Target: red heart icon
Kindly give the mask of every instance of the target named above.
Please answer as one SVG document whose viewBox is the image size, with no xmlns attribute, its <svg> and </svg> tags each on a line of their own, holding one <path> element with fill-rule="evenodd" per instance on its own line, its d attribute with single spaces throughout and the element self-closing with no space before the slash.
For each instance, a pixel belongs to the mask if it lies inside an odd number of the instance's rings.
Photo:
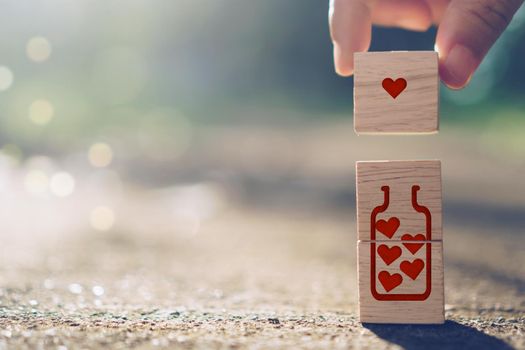
<svg viewBox="0 0 525 350">
<path fill-rule="evenodd" d="M 388 221 L 382 220 L 382 219 L 377 221 L 376 226 L 377 230 L 389 238 L 393 238 L 392 237 L 400 226 L 400 222 L 398 218 L 396 217 L 391 217 Z"/>
<path fill-rule="evenodd" d="M 424 263 L 422 259 L 417 259 L 412 262 L 410 262 L 406 260 L 401 263 L 400 266 L 401 271 L 403 272 L 412 279 L 416 280 L 418 276 L 424 267 Z"/>
<path fill-rule="evenodd" d="M 389 265 L 401 256 L 402 252 L 401 248 L 397 246 L 390 247 L 390 248 L 386 245 L 383 244 L 379 246 L 377 251 L 379 255 L 387 265 Z"/>
<path fill-rule="evenodd" d="M 413 236 L 407 233 L 407 234 L 402 235 L 401 240 L 404 241 L 408 241 L 406 240 L 413 241 L 425 241 L 425 236 L 422 234 L 417 234 Z M 417 251 L 425 244 L 423 243 L 403 243 L 404 246 L 413 254 L 417 253 Z"/>
<path fill-rule="evenodd" d="M 394 80 L 390 78 L 386 78 L 382 81 L 382 85 L 385 90 L 395 99 L 402 91 L 404 91 L 407 86 L 407 81 L 403 78 L 398 78 L 398 79 L 394 81 Z"/>
<path fill-rule="evenodd" d="M 397 273 L 391 274 L 386 271 L 382 271 L 378 274 L 378 278 L 385 290 L 388 292 L 392 290 L 401 284 L 403 279 L 401 275 Z"/>
</svg>

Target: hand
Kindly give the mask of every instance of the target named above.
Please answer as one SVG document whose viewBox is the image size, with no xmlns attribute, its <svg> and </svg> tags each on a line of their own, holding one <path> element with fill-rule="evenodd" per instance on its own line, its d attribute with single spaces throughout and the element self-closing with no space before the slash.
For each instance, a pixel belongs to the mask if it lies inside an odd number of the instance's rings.
<svg viewBox="0 0 525 350">
<path fill-rule="evenodd" d="M 371 24 L 392 27 L 397 27 L 418 31 L 425 31 L 433 24 L 439 25 L 436 40 L 436 49 L 439 55 L 439 71 L 442 81 L 451 88 L 458 89 L 464 87 L 490 48 L 506 28 L 524 0 L 331 0 L 329 14 L 330 30 L 334 48 L 334 62 L 337 73 L 343 76 L 353 75 L 353 53 L 368 50 L 371 39 Z"/>
</svg>

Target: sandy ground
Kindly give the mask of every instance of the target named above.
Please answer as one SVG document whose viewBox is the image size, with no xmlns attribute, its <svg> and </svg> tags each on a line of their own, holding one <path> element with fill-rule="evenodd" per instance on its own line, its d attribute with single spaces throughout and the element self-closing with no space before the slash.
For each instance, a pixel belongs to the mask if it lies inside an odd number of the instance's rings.
<svg viewBox="0 0 525 350">
<path fill-rule="evenodd" d="M 355 138 L 348 123 L 329 123 L 295 128 L 284 126 L 276 128 L 247 127 L 206 130 L 196 136 L 197 141 L 184 157 L 169 161 L 147 161 L 123 155 L 110 169 L 91 173 L 81 167 L 74 171 L 77 184 L 74 194 L 66 198 L 29 194 L 23 189 L 24 166 L 4 166 L 11 180 L 0 203 L 0 235 L 2 242 L 0 261 L 0 348 L 94 348 L 246 348 L 495 349 L 525 349 L 525 200 L 525 163 L 502 156 L 478 142 L 475 136 L 445 130 L 438 136 L 407 138 Z M 361 325 L 357 316 L 354 160 L 409 158 L 442 158 L 444 183 L 446 322 L 443 326 Z M 114 210 L 116 222 L 112 230 L 98 231 L 89 226 L 91 208 L 103 204 Z"/>
</svg>

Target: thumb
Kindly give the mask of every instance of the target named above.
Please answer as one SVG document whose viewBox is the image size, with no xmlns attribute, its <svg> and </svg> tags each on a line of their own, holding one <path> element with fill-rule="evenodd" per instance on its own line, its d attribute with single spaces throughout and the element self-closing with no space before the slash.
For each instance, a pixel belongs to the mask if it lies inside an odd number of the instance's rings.
<svg viewBox="0 0 525 350">
<path fill-rule="evenodd" d="M 464 87 L 486 54 L 510 22 L 513 16 L 524 0 L 452 0 L 447 9 L 439 26 L 436 43 L 440 58 L 440 76 L 444 83 L 452 88 L 458 89 Z"/>
</svg>

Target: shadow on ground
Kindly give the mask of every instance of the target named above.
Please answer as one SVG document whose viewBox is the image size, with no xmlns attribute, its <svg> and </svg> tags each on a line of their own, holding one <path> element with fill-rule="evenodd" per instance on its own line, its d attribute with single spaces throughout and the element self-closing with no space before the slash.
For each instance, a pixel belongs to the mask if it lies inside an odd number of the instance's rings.
<svg viewBox="0 0 525 350">
<path fill-rule="evenodd" d="M 466 326 L 453 321 L 446 321 L 445 325 L 393 325 L 365 324 L 364 327 L 368 329 L 384 340 L 398 345 L 408 350 L 421 349 L 460 349 L 465 350 L 474 349 L 478 350 L 489 349 L 493 349 L 510 350 L 514 348 L 498 338 L 488 335 L 471 327 Z"/>
</svg>

